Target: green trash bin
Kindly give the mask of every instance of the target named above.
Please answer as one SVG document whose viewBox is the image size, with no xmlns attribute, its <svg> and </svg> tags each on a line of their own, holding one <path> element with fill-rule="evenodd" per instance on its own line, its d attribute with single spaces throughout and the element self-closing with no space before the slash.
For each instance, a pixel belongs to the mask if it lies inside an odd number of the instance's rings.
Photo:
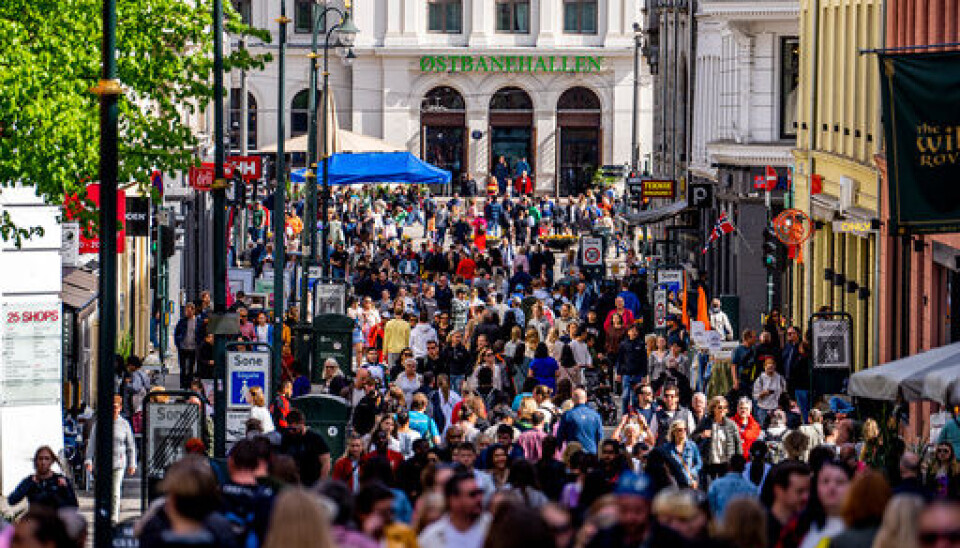
<svg viewBox="0 0 960 548">
<path fill-rule="evenodd" d="M 347 428 L 351 414 L 351 408 L 345 399 L 327 394 L 310 394 L 293 399 L 291 403 L 294 408 L 298 409 L 304 414 L 306 425 L 321 435 L 331 450 L 331 459 L 335 460 L 344 454 L 346 447 L 346 440 Z"/>
<path fill-rule="evenodd" d="M 353 341 L 354 321 L 346 315 L 340 314 L 323 314 L 315 317 L 313 324 L 314 331 L 313 344 L 313 365 L 311 377 L 311 382 L 316 384 L 322 381 L 322 370 L 324 361 L 328 358 L 335 358 L 345 376 L 352 377 Z"/>
</svg>

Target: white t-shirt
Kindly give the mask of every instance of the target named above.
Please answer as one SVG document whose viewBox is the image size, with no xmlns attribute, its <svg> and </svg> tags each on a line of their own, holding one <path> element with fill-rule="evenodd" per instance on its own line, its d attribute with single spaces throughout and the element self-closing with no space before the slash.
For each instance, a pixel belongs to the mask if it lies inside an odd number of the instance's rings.
<svg viewBox="0 0 960 548">
<path fill-rule="evenodd" d="M 254 418 L 260 420 L 264 434 L 269 433 L 275 430 L 275 426 L 268 410 L 264 407 L 253 406 L 250 410 L 250 418 Z"/>
</svg>

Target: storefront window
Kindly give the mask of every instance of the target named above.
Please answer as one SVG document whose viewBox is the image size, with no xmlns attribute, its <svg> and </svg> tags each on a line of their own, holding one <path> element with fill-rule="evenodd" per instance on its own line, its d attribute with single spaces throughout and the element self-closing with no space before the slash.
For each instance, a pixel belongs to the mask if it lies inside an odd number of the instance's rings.
<svg viewBox="0 0 960 548">
<path fill-rule="evenodd" d="M 597 34 L 597 0 L 564 0 L 564 30 L 566 33 L 581 34 Z"/>
<path fill-rule="evenodd" d="M 799 39 L 795 37 L 781 38 L 781 79 L 780 102 L 780 139 L 794 139 L 797 134 L 797 104 L 799 69 Z"/>
<path fill-rule="evenodd" d="M 529 19 L 530 5 L 529 0 L 498 0 L 496 4 L 496 13 L 497 31 L 507 33 L 529 33 Z"/>
<path fill-rule="evenodd" d="M 241 125 L 242 117 L 241 90 L 236 88 L 230 90 L 230 124 L 229 128 L 230 140 L 230 148 L 237 151 L 241 150 Z M 254 150 L 257 148 L 257 104 L 253 95 L 248 92 L 247 107 L 248 118 L 247 127 L 247 148 Z"/>
<path fill-rule="evenodd" d="M 462 0 L 429 0 L 428 7 L 428 27 L 429 31 L 436 32 L 458 34 L 462 32 Z"/>
</svg>

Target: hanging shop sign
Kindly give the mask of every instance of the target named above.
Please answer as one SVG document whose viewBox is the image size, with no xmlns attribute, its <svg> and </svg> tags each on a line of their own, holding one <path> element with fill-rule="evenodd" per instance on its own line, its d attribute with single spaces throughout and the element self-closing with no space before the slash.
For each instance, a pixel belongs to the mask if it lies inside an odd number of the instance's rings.
<svg viewBox="0 0 960 548">
<path fill-rule="evenodd" d="M 244 181 L 249 182 L 255 180 L 260 180 L 262 177 L 262 158 L 259 156 L 227 156 L 227 164 L 231 166 L 233 171 L 239 173 Z"/>
<path fill-rule="evenodd" d="M 419 57 L 420 72 L 449 72 L 512 73 L 597 73 L 603 70 L 604 56 L 582 55 L 546 55 L 542 56 L 526 55 L 427 55 Z"/>
<path fill-rule="evenodd" d="M 643 179 L 641 189 L 641 195 L 642 199 L 661 198 L 674 199 L 676 186 L 674 180 L 654 179 Z"/>
<path fill-rule="evenodd" d="M 960 83 L 960 52 L 911 53 L 879 56 L 884 123 L 887 151 L 887 167 L 890 195 L 891 224 L 896 233 L 939 233 L 960 231 L 960 143 L 960 103 L 956 99 Z"/>
</svg>

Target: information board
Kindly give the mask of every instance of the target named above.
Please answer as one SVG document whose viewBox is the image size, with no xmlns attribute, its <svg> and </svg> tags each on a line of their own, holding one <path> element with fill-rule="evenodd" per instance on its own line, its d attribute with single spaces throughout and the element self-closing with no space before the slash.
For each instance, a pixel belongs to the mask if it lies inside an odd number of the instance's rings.
<svg viewBox="0 0 960 548">
<path fill-rule="evenodd" d="M 815 368 L 848 369 L 852 368 L 852 345 L 850 323 L 845 319 L 834 319 L 814 318 L 811 323 L 813 347 L 813 364 Z"/>
<path fill-rule="evenodd" d="M 340 283 L 318 283 L 315 286 L 315 299 L 314 312 L 316 315 L 327 314 L 346 314 L 346 288 L 344 284 Z"/>
<path fill-rule="evenodd" d="M 250 389 L 254 387 L 260 387 L 267 398 L 270 394 L 270 371 L 271 357 L 269 351 L 228 351 L 226 355 L 227 375 L 227 393 L 228 397 L 227 406 L 232 409 L 249 409 L 251 406 L 248 400 Z"/>
<path fill-rule="evenodd" d="M 62 305 L 59 299 L 53 298 L 7 297 L 0 304 L 0 315 L 3 319 L 3 332 L 0 338 L 0 405 L 32 405 L 58 403 L 61 399 L 62 337 Z"/>
<path fill-rule="evenodd" d="M 167 403 L 149 402 L 147 406 L 147 426 L 146 439 L 147 473 L 148 477 L 161 478 L 168 467 L 185 455 L 185 443 L 189 438 L 201 438 L 200 413 L 200 405 L 185 402 Z"/>
</svg>

